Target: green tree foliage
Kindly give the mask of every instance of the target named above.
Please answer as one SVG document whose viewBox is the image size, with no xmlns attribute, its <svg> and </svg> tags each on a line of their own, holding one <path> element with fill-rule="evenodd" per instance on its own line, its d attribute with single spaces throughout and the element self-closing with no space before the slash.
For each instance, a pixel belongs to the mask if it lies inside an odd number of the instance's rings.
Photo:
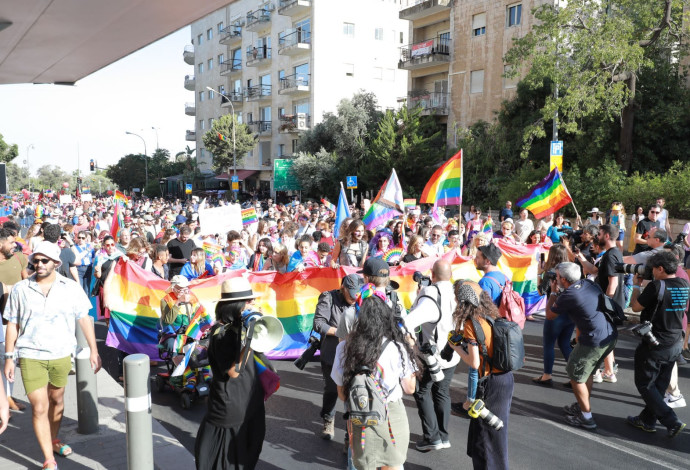
<svg viewBox="0 0 690 470">
<path fill-rule="evenodd" d="M 14 144 L 9 144 L 5 142 L 2 134 L 0 134 L 0 162 L 4 162 L 6 163 L 10 162 L 19 155 L 18 145 Z"/>
<path fill-rule="evenodd" d="M 314 197 L 326 196 L 333 201 L 337 197 L 339 189 L 339 182 L 342 178 L 338 170 L 338 159 L 335 153 L 322 149 L 314 154 L 303 152 L 298 153 L 293 164 L 292 169 L 300 183 L 303 193 Z"/>
<path fill-rule="evenodd" d="M 63 183 L 68 182 L 72 188 L 74 184 L 72 176 L 56 166 L 50 165 L 44 165 L 37 169 L 37 177 L 35 180 L 32 178 L 34 182 L 33 186 L 37 189 L 53 189 L 58 190 L 63 188 Z"/>
<path fill-rule="evenodd" d="M 135 154 L 128 154 L 120 159 L 116 164 L 108 167 L 106 171 L 106 176 L 116 184 L 118 188 L 129 190 L 134 187 L 143 188 L 145 185 L 145 163 L 143 155 Z M 152 167 L 149 164 L 149 169 Z"/>
<path fill-rule="evenodd" d="M 226 170 L 233 167 L 233 127 L 235 127 L 235 157 L 237 166 L 241 165 L 245 156 L 255 145 L 255 139 L 251 131 L 247 125 L 243 123 L 238 123 L 234 115 L 228 114 L 221 117 L 213 122 L 212 128 L 204 134 L 202 138 L 205 148 L 213 154 L 213 168 L 218 171 Z M 217 135 L 222 134 L 227 140 L 223 141 Z"/>
<path fill-rule="evenodd" d="M 8 162 L 6 166 L 7 179 L 10 191 L 19 191 L 24 188 L 28 189 L 29 185 L 29 172 L 27 168 Z"/>
</svg>

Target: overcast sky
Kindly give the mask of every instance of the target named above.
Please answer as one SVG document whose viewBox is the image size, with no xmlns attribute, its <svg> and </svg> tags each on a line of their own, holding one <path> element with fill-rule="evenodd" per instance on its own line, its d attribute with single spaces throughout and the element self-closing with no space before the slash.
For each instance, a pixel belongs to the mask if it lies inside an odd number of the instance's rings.
<svg viewBox="0 0 690 470">
<path fill-rule="evenodd" d="M 184 89 L 184 78 L 186 74 L 194 75 L 194 68 L 183 61 L 183 47 L 190 42 L 190 27 L 186 27 L 77 82 L 75 86 L 33 85 L 0 85 L 0 131 L 6 143 L 19 145 L 19 157 L 13 162 L 24 167 L 29 144 L 34 146 L 29 152 L 29 164 L 34 175 L 37 168 L 46 164 L 57 165 L 70 173 L 79 166 L 81 172 L 89 172 L 89 161 L 92 157 L 102 167 L 116 163 L 124 154 L 144 152 L 142 140 L 134 136 L 126 135 L 125 131 L 137 133 L 146 140 L 147 152 L 150 156 L 156 148 L 156 134 L 152 127 L 158 128 L 159 147 L 170 150 L 173 156 L 187 145 L 194 148 L 194 142 L 185 142 L 185 129 L 194 129 L 194 118 L 184 115 L 184 102 L 194 102 L 194 92 Z"/>
</svg>

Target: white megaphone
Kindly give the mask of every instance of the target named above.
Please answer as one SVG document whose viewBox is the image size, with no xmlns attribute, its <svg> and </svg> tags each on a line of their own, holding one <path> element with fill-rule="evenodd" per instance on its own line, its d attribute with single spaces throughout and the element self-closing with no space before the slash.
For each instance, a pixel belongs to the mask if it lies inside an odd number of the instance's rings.
<svg viewBox="0 0 690 470">
<path fill-rule="evenodd" d="M 281 341 L 284 333 L 284 329 L 282 323 L 277 318 L 270 316 L 261 316 L 253 322 L 254 328 L 251 343 L 251 349 L 257 352 L 263 353 L 271 350 L 277 346 Z"/>
</svg>

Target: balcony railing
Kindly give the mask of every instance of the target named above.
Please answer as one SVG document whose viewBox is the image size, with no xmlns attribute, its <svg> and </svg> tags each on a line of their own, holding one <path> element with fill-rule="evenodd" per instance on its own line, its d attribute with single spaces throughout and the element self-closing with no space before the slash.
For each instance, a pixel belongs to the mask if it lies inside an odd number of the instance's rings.
<svg viewBox="0 0 690 470">
<path fill-rule="evenodd" d="M 272 132 L 272 128 L 271 121 L 253 121 L 249 123 L 250 124 L 248 125 L 255 126 L 256 132 L 260 134 L 269 134 Z"/>
<path fill-rule="evenodd" d="M 311 0 L 280 0 L 279 2 L 278 13 L 281 15 L 288 16 L 299 15 L 305 12 L 310 9 L 312 4 Z"/>
<path fill-rule="evenodd" d="M 228 26 L 222 30 L 221 29 L 221 34 L 219 39 L 219 43 L 224 44 L 228 44 L 240 39 L 241 39 L 242 35 L 242 26 L 233 24 Z"/>
<path fill-rule="evenodd" d="M 298 92 L 308 92 L 310 85 L 310 74 L 294 74 L 280 79 L 280 87 L 279 94 L 286 94 Z"/>
<path fill-rule="evenodd" d="M 408 107 L 411 108 L 420 107 L 423 115 L 448 115 L 450 99 L 449 93 L 435 92 L 414 91 L 408 95 Z"/>
<path fill-rule="evenodd" d="M 242 59 L 230 59 L 220 63 L 221 68 L 220 73 L 221 75 L 225 75 L 242 70 Z"/>
<path fill-rule="evenodd" d="M 195 76 L 193 75 L 186 75 L 184 81 L 184 88 L 188 90 L 193 91 L 195 88 Z"/>
<path fill-rule="evenodd" d="M 184 62 L 190 65 L 194 65 L 195 63 L 195 57 L 194 46 L 192 45 L 187 45 L 184 47 L 183 56 Z"/>
<path fill-rule="evenodd" d="M 221 95 L 221 107 L 230 106 L 230 102 L 235 103 L 239 103 L 239 104 L 243 103 L 244 97 L 244 92 L 241 90 L 236 90 L 229 93 L 225 93 L 224 95 Z"/>
<path fill-rule="evenodd" d="M 450 11 L 452 4 L 452 0 L 403 0 L 399 14 L 399 19 L 408 20 L 415 20 L 426 17 L 444 10 Z"/>
<path fill-rule="evenodd" d="M 307 31 L 299 29 L 291 29 L 285 31 L 279 35 L 279 48 L 278 53 L 282 55 L 289 55 L 310 49 L 311 41 L 311 31 Z"/>
<path fill-rule="evenodd" d="M 187 130 L 186 133 L 186 138 L 185 136 L 186 141 L 196 141 L 196 132 L 192 130 Z"/>
<path fill-rule="evenodd" d="M 189 116 L 193 116 L 196 114 L 195 111 L 195 103 L 185 103 L 185 114 Z"/>
<path fill-rule="evenodd" d="M 273 9 L 271 4 L 270 6 L 265 8 L 253 11 L 248 12 L 246 18 L 246 22 L 245 29 L 249 31 L 256 31 L 260 29 L 266 25 L 271 19 L 271 12 Z"/>
<path fill-rule="evenodd" d="M 438 37 L 426 40 L 405 46 L 401 47 L 401 57 L 397 68 L 409 70 L 421 68 L 436 65 L 440 63 L 447 63 L 450 61 L 451 45 L 451 39 L 447 37 Z"/>
<path fill-rule="evenodd" d="M 255 46 L 249 46 L 246 51 L 246 63 L 247 67 L 256 66 L 263 62 L 271 59 L 271 48 L 264 45 L 259 47 Z"/>
<path fill-rule="evenodd" d="M 271 85 L 262 84 L 251 86 L 246 88 L 246 95 L 247 101 L 252 101 L 266 99 L 270 99 L 272 93 L 272 89 Z"/>
<path fill-rule="evenodd" d="M 286 115 L 281 115 L 280 118 L 281 123 L 279 127 L 279 133 L 297 133 L 302 132 L 308 130 L 311 126 L 310 119 L 310 115 L 303 113 L 296 113 L 298 114 Z"/>
</svg>

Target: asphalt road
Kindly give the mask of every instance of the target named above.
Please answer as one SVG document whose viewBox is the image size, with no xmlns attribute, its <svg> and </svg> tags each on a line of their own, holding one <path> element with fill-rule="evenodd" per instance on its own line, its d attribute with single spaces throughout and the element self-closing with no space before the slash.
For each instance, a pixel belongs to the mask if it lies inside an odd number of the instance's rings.
<svg viewBox="0 0 690 470">
<path fill-rule="evenodd" d="M 554 371 L 555 385 L 551 389 L 532 384 L 531 378 L 540 375 L 542 368 L 542 321 L 528 322 L 524 330 L 527 360 L 524 368 L 515 373 L 515 390 L 508 427 L 511 469 L 543 469 L 564 468 L 651 469 L 655 468 L 690 469 L 690 427 L 674 439 L 667 439 L 665 427 L 659 426 L 656 434 L 648 434 L 626 425 L 625 416 L 639 413 L 643 403 L 633 384 L 633 354 L 637 341 L 628 331 L 621 331 L 615 357 L 619 365 L 618 383 L 595 384 L 592 401 L 593 414 L 599 426 L 596 433 L 571 427 L 564 423 L 562 407 L 574 401 L 573 393 L 561 385 L 566 379 L 564 371 L 565 364 L 558 351 Z M 340 412 L 336 420 L 336 435 L 334 441 L 324 441 L 317 436 L 322 423 L 319 417 L 322 381 L 319 363 L 315 361 L 308 364 L 304 371 L 300 371 L 289 361 L 274 361 L 281 377 L 281 388 L 266 403 L 267 432 L 258 469 L 345 469 L 346 459 L 343 453 L 344 425 Z M 457 468 L 471 468 L 471 461 L 466 454 L 468 420 L 451 416 L 451 449 L 420 454 L 413 446 L 421 437 L 421 427 L 413 397 L 405 396 L 412 436 L 405 470 Z M 192 454 L 197 430 L 207 408 L 204 401 L 197 402 L 187 411 L 179 406 L 179 398 L 172 392 L 159 393 L 152 386 L 153 414 Z M 456 370 L 451 389 L 454 402 L 464 400 L 466 389 L 466 367 L 461 364 Z M 679 368 L 680 388 L 690 400 L 690 364 Z M 115 352 L 101 344 L 105 368 L 116 377 Z M 675 410 L 683 422 L 690 423 L 690 407 Z M 105 326 L 98 322 L 97 333 L 99 338 L 105 338 Z"/>
</svg>

